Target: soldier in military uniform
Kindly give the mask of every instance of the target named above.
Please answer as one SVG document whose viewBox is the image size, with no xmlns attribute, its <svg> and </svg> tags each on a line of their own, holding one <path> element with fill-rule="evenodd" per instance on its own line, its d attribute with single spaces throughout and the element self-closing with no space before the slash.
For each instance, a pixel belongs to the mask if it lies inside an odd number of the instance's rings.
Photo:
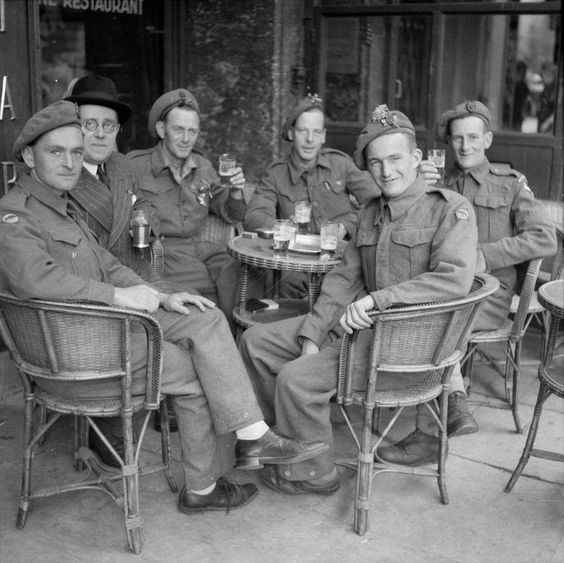
<svg viewBox="0 0 564 563">
<path fill-rule="evenodd" d="M 556 250 L 555 230 L 543 203 L 535 198 L 524 175 L 510 168 L 499 168 L 491 164 L 486 157 L 486 150 L 491 146 L 493 139 L 491 114 L 487 107 L 479 101 L 465 101 L 442 114 L 437 124 L 436 133 L 439 140 L 450 145 L 454 154 L 455 164 L 445 177 L 444 186 L 468 198 L 475 210 L 478 232 L 478 246 L 477 267 L 479 272 L 489 272 L 500 281 L 500 288 L 479 308 L 473 330 L 494 330 L 503 324 L 508 315 L 516 279 L 516 265 L 529 260 L 553 255 Z M 466 434 L 478 430 L 478 426 L 468 410 L 463 389 L 449 395 L 449 436 Z"/>
<path fill-rule="evenodd" d="M 418 171 L 422 153 L 416 146 L 414 125 L 403 113 L 379 106 L 357 140 L 355 162 L 362 171 L 368 169 L 379 189 L 377 193 L 360 212 L 358 227 L 352 240 L 346 247 L 342 263 L 325 277 L 319 298 L 309 315 L 247 329 L 240 342 L 240 349 L 267 421 L 276 424 L 280 431 L 294 433 L 303 438 L 315 437 L 331 444 L 333 440 L 330 419 L 330 399 L 336 388 L 340 342 L 336 332 L 370 327 L 371 322 L 368 312 L 374 309 L 384 310 L 393 304 L 413 304 L 466 295 L 470 289 L 475 271 L 477 235 L 473 210 L 468 201 L 451 191 L 427 186 Z M 339 478 L 333 462 L 333 451 L 306 462 L 289 465 L 280 470 L 268 465 L 261 473 L 261 479 L 266 486 L 287 494 L 331 494 L 339 488 Z M 437 429 L 425 406 L 417 410 L 416 431 L 397 444 L 379 449 L 379 456 L 388 461 L 414 466 L 437 461 L 439 446 Z M 357 344 L 364 347 L 368 358 L 369 342 L 361 339 Z"/>
<path fill-rule="evenodd" d="M 68 101 L 60 101 L 43 109 L 28 119 L 14 145 L 14 158 L 25 163 L 30 170 L 0 202 L 0 288 L 22 298 L 85 301 L 91 301 L 158 313 L 160 306 L 179 319 L 197 314 L 188 293 L 166 294 L 146 282 L 98 244 L 67 193 L 75 187 L 81 173 L 84 148 L 83 136 L 76 105 Z M 257 468 L 265 461 L 278 463 L 307 458 L 325 450 L 327 445 L 319 443 L 309 444 L 280 436 L 266 425 L 224 317 L 219 311 L 208 310 L 207 335 L 200 338 L 197 326 L 182 325 L 184 347 L 168 341 L 163 343 L 162 393 L 172 396 L 179 428 L 185 484 L 178 502 L 179 511 L 196 514 L 207 510 L 227 510 L 245 505 L 257 495 L 254 484 L 236 485 L 222 477 L 234 464 L 233 440 L 237 438 L 236 455 L 238 467 Z M 132 341 L 132 362 L 134 373 L 134 388 L 139 390 L 145 357 L 145 341 L 134 337 Z M 218 399 L 223 396 L 224 409 L 211 408 L 208 401 L 209 385 L 218 387 L 213 394 Z M 213 373 L 213 378 L 199 379 L 201 372 Z M 66 385 L 38 380 L 37 385 Z"/>
<path fill-rule="evenodd" d="M 193 149 L 200 131 L 200 110 L 196 99 L 187 89 L 177 89 L 164 94 L 155 101 L 150 111 L 148 123 L 149 132 L 160 139 L 156 146 L 150 149 L 133 151 L 127 154 L 138 178 L 138 196 L 152 204 L 160 223 L 153 225 L 158 234 L 163 235 L 164 259 L 164 275 L 167 282 L 177 288 L 189 287 L 218 304 L 222 311 L 230 318 L 238 296 L 237 287 L 239 264 L 227 254 L 225 248 L 215 243 L 200 240 L 200 234 L 210 211 L 230 223 L 243 220 L 245 210 L 242 189 L 246 180 L 239 167 L 230 178 L 230 187 L 221 186 L 218 175 L 209 160 Z"/>
</svg>

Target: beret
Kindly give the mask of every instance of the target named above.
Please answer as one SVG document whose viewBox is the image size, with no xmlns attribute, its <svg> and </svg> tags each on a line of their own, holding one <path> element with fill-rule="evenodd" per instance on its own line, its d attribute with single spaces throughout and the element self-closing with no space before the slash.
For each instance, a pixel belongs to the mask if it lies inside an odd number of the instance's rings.
<svg viewBox="0 0 564 563">
<path fill-rule="evenodd" d="M 20 133 L 13 146 L 13 157 L 22 163 L 23 159 L 21 152 L 26 146 L 31 144 L 44 134 L 55 129 L 66 126 L 75 126 L 80 128 L 80 123 L 77 104 L 68 101 L 61 100 L 47 106 L 32 116 L 24 125 Z"/>
<path fill-rule="evenodd" d="M 190 91 L 181 88 L 167 92 L 159 97 L 153 104 L 150 110 L 148 122 L 148 128 L 151 135 L 156 136 L 156 131 L 155 126 L 158 121 L 162 121 L 169 111 L 175 107 L 183 107 L 194 110 L 199 114 L 200 112 L 198 103 L 196 99 Z"/>
<path fill-rule="evenodd" d="M 448 110 L 442 114 L 436 126 L 436 138 L 445 143 L 448 141 L 449 129 L 449 125 L 453 120 L 464 117 L 472 116 L 480 118 L 486 125 L 489 130 L 491 127 L 492 120 L 490 112 L 486 106 L 479 101 L 465 101 Z"/>
<path fill-rule="evenodd" d="M 290 113 L 287 118 L 282 129 L 281 134 L 282 138 L 290 142 L 291 140 L 289 133 L 299 116 L 303 113 L 314 108 L 318 109 L 324 114 L 324 110 L 322 98 L 317 94 L 309 94 L 299 102 Z"/>
<path fill-rule="evenodd" d="M 80 78 L 72 85 L 65 100 L 77 103 L 79 105 L 92 104 L 107 107 L 116 111 L 120 123 L 123 124 L 128 120 L 131 114 L 131 109 L 129 105 L 118 100 L 118 94 L 117 89 L 113 81 L 109 78 L 93 74 L 91 74 Z"/>
<path fill-rule="evenodd" d="M 415 137 L 416 133 L 413 125 L 406 115 L 401 112 L 394 110 L 389 110 L 387 105 L 383 104 L 376 107 L 372 113 L 370 122 L 364 128 L 357 139 L 354 155 L 354 159 L 356 166 L 363 170 L 367 169 L 366 161 L 364 151 L 367 145 L 375 139 L 384 135 L 396 133 L 405 133 Z"/>
</svg>

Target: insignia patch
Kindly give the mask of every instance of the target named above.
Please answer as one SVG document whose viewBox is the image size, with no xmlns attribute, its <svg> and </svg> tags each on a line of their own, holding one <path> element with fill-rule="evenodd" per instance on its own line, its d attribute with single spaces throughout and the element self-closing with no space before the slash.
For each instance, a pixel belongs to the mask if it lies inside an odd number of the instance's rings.
<svg viewBox="0 0 564 563">
<path fill-rule="evenodd" d="M 20 222 L 19 221 L 19 217 L 15 214 L 9 213 L 10 214 L 5 214 L 2 218 L 2 222 L 5 223 L 11 223 L 11 224 Z"/>
<path fill-rule="evenodd" d="M 469 211 L 464 208 L 460 208 L 455 211 L 455 216 L 457 220 L 463 220 L 467 221 L 469 218 Z"/>
</svg>

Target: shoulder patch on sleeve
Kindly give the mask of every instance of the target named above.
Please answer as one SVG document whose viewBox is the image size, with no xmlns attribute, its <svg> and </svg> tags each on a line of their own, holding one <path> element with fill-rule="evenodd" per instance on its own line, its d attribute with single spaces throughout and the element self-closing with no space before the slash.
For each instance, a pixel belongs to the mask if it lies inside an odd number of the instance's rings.
<svg viewBox="0 0 564 563">
<path fill-rule="evenodd" d="M 470 216 L 469 210 L 465 208 L 459 208 L 455 210 L 455 216 L 458 222 L 459 221 L 468 221 Z"/>
<path fill-rule="evenodd" d="M 8 213 L 2 216 L 2 222 L 5 223 L 11 224 L 18 223 L 19 221 L 19 216 L 15 214 L 11 213 Z"/>
</svg>

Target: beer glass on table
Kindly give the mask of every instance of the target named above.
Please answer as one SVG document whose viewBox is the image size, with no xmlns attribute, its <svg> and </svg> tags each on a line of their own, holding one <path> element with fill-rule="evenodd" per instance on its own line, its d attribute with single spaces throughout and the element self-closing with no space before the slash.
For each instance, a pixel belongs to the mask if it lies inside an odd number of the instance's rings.
<svg viewBox="0 0 564 563">
<path fill-rule="evenodd" d="M 312 205 L 308 200 L 302 200 L 296 202 L 294 208 L 294 219 L 298 226 L 298 232 L 301 234 L 307 234 L 309 231 L 311 217 Z"/>
</svg>

